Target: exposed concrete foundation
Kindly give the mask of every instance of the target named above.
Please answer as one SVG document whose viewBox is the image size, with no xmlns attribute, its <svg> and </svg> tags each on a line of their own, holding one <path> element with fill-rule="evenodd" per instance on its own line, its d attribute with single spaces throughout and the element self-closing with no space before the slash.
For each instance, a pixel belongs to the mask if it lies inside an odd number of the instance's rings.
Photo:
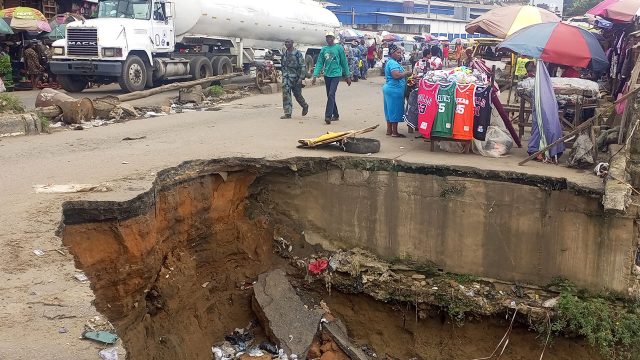
<svg viewBox="0 0 640 360">
<path fill-rule="evenodd" d="M 78 267 L 86 272 L 96 296 L 96 307 L 113 322 L 124 341 L 131 359 L 209 359 L 211 341 L 250 321 L 251 294 L 243 284 L 250 284 L 262 273 L 277 266 L 272 246 L 274 234 L 289 231 L 289 241 L 303 233 L 307 241 L 329 247 L 362 247 L 388 259 L 407 259 L 439 267 L 445 271 L 543 285 L 555 277 L 564 277 L 590 290 L 607 289 L 626 294 L 637 282 L 633 270 L 638 237 L 635 227 L 637 208 L 632 204 L 625 214 L 606 214 L 601 203 L 603 194 L 597 190 L 579 187 L 562 179 L 474 169 L 406 164 L 387 160 L 342 158 L 271 161 L 252 159 L 228 159 L 190 162 L 160 173 L 151 190 L 127 202 L 71 202 L 64 205 L 63 241 L 74 255 Z"/>
</svg>

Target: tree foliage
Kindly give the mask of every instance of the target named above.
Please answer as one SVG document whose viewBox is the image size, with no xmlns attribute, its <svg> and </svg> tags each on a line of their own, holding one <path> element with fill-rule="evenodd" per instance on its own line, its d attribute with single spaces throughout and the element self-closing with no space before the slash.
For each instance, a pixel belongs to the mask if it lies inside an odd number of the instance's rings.
<svg viewBox="0 0 640 360">
<path fill-rule="evenodd" d="M 564 0 L 564 16 L 579 16 L 583 15 L 590 9 L 602 1 L 600 0 Z"/>
</svg>

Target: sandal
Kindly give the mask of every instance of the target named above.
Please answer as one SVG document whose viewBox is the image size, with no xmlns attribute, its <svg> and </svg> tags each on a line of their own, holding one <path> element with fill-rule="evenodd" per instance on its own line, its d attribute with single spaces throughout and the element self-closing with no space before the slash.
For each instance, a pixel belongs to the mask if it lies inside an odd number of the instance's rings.
<svg viewBox="0 0 640 360">
<path fill-rule="evenodd" d="M 398 138 L 406 138 L 406 136 L 402 134 L 398 133 L 396 134 L 392 134 L 391 137 Z"/>
</svg>

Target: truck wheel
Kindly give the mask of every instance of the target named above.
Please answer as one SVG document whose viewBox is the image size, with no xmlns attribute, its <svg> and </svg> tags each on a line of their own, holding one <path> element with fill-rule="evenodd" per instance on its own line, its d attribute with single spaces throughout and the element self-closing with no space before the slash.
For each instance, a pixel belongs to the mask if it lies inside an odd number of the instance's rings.
<svg viewBox="0 0 640 360">
<path fill-rule="evenodd" d="M 77 93 L 81 92 L 87 88 L 88 84 L 88 80 L 84 78 L 75 76 L 63 75 L 58 75 L 57 80 L 64 90 L 70 93 Z"/>
<path fill-rule="evenodd" d="M 213 70 L 211 62 L 207 58 L 202 56 L 198 56 L 190 61 L 190 73 L 194 80 L 197 80 L 213 76 Z"/>
<path fill-rule="evenodd" d="M 135 55 L 130 55 L 123 65 L 122 73 L 119 79 L 120 87 L 127 92 L 144 91 L 147 81 L 147 67 L 141 58 Z"/>
<path fill-rule="evenodd" d="M 233 66 L 230 59 L 224 56 L 215 57 L 212 63 L 213 65 L 214 74 L 217 75 L 224 75 L 229 74 L 233 72 Z"/>
<path fill-rule="evenodd" d="M 307 72 L 307 77 L 310 78 L 311 78 L 313 73 L 315 64 L 314 59 L 311 55 L 306 55 L 305 58 L 305 64 Z"/>
</svg>

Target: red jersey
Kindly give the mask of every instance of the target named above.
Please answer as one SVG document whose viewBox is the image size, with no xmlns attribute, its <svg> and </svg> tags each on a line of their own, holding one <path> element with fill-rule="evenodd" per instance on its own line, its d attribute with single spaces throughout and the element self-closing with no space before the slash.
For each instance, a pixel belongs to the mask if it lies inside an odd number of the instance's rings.
<svg viewBox="0 0 640 360">
<path fill-rule="evenodd" d="M 473 140 L 473 129 L 475 110 L 475 99 L 474 101 L 476 86 L 475 84 L 462 84 L 457 86 L 456 91 L 456 105 L 453 128 L 453 139 L 462 140 Z"/>
<path fill-rule="evenodd" d="M 429 139 L 431 134 L 432 127 L 438 111 L 437 95 L 439 87 L 438 83 L 430 83 L 423 79 L 420 81 L 418 89 L 418 131 L 422 134 L 424 138 Z"/>
</svg>

